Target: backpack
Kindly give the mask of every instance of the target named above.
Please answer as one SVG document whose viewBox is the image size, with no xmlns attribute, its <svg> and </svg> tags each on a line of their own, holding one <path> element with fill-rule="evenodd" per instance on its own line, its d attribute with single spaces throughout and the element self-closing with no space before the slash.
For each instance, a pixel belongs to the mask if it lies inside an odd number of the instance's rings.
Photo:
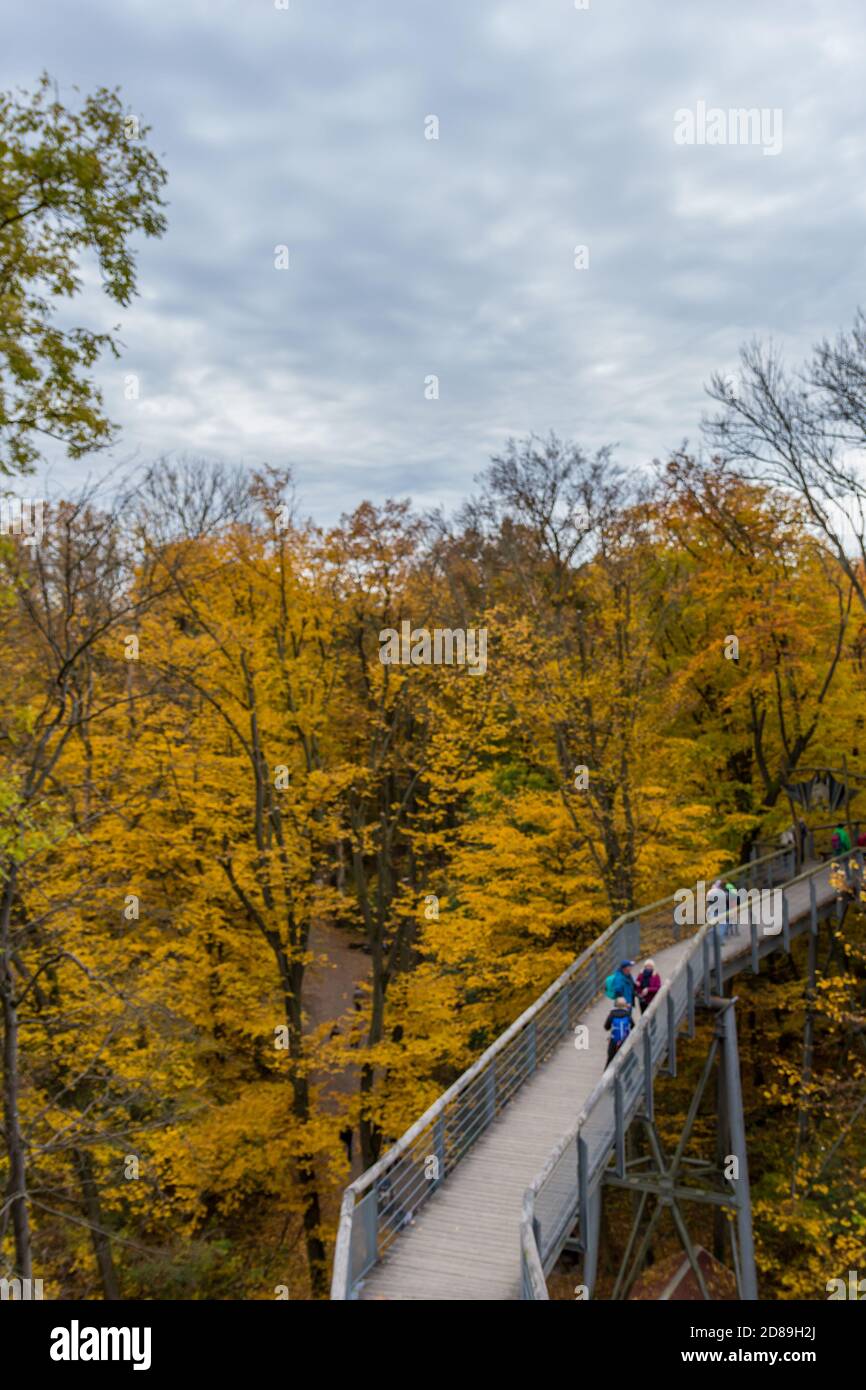
<svg viewBox="0 0 866 1390">
<path fill-rule="evenodd" d="M 611 1000 L 615 1000 L 617 996 L 617 990 L 616 986 L 617 972 L 613 972 L 606 978 L 604 987 L 606 996 Z"/>
<path fill-rule="evenodd" d="M 840 853 L 842 849 L 842 841 L 840 835 L 834 831 L 831 842 L 831 848 L 833 853 L 836 854 Z"/>
<path fill-rule="evenodd" d="M 628 1036 L 631 1030 L 631 1018 L 627 1015 L 622 1015 L 611 1019 L 611 1036 L 617 1047 L 621 1045 Z"/>
</svg>

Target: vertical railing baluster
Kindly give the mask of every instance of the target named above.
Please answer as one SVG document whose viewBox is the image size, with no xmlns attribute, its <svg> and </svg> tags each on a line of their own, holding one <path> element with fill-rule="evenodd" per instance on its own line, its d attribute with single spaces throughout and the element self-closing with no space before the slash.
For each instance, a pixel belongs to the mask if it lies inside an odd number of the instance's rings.
<svg viewBox="0 0 866 1390">
<path fill-rule="evenodd" d="M 652 1052 L 651 1029 L 655 1022 L 654 1018 L 650 1018 L 644 1032 L 643 1040 L 644 1086 L 644 1103 L 646 1116 L 651 1122 L 654 1117 L 653 1074 L 652 1061 Z"/>
<path fill-rule="evenodd" d="M 445 1176 L 445 1119 L 444 1112 L 437 1118 L 434 1127 L 434 1153 L 437 1160 L 438 1175 L 431 1185 L 433 1190 L 441 1184 Z"/>
<path fill-rule="evenodd" d="M 496 1113 L 496 1059 L 494 1058 L 488 1066 L 485 1081 L 486 1119 L 486 1125 L 492 1123 Z"/>
<path fill-rule="evenodd" d="M 676 1054 L 676 1031 L 675 1010 L 673 994 L 669 989 L 667 997 L 667 1014 L 668 1048 L 667 1071 L 670 1076 L 675 1077 L 677 1073 Z"/>
<path fill-rule="evenodd" d="M 377 1184 L 370 1195 L 365 1205 L 363 1217 L 364 1243 L 364 1269 L 368 1268 L 375 1262 L 378 1255 L 378 1227 L 379 1185 Z"/>
</svg>

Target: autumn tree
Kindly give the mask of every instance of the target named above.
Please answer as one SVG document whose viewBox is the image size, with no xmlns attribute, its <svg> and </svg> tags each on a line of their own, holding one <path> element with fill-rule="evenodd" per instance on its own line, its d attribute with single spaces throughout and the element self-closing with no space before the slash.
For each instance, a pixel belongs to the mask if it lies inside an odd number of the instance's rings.
<svg viewBox="0 0 866 1390">
<path fill-rule="evenodd" d="M 63 104 L 48 74 L 43 74 L 33 93 L 0 93 L 0 471 L 9 474 L 30 471 L 37 460 L 40 436 L 58 441 L 74 459 L 111 443 L 116 434 L 91 371 L 104 352 L 118 358 L 121 346 L 116 332 L 64 326 L 57 316 L 58 301 L 74 299 L 82 289 L 82 261 L 94 257 L 104 293 L 112 303 L 126 308 L 136 292 L 136 258 L 131 239 L 139 232 L 155 238 L 165 231 L 162 194 L 167 175 L 147 143 L 149 128 L 125 108 L 118 91 L 100 88 L 73 108 Z"/>
<path fill-rule="evenodd" d="M 803 363 L 791 369 L 776 345 L 753 340 L 742 347 L 737 373 L 714 373 L 706 390 L 718 409 L 704 421 L 704 432 L 715 453 L 748 478 L 760 479 L 800 497 L 805 518 L 850 585 L 862 610 L 866 612 L 866 479 L 862 466 L 862 452 L 866 438 L 866 315 L 858 309 L 851 330 L 820 341 Z"/>
<path fill-rule="evenodd" d="M 305 984 L 312 922 L 334 906 L 330 879 L 336 830 L 333 803 L 342 783 L 330 751 L 339 716 L 329 592 L 320 575 L 313 538 L 290 521 L 280 479 L 263 475 L 253 491 L 262 509 L 255 524 L 230 523 L 216 532 L 150 547 L 145 566 L 168 592 L 141 633 L 143 665 L 157 670 L 171 691 L 171 791 L 151 848 L 154 853 L 172 825 L 171 880 L 178 885 L 213 1009 L 213 1050 L 220 1056 L 240 1028 L 254 1046 L 260 1083 L 249 1087 L 245 1110 L 257 1105 L 264 1145 L 272 1133 L 291 1162 L 302 1212 L 311 1289 L 316 1295 L 324 1290 L 325 1249 L 315 1160 L 335 1139 L 334 1127 L 320 1128 L 310 1082 L 316 1043 L 305 1034 Z M 235 1000 L 247 996 L 248 1021 L 225 1016 L 222 995 L 237 969 Z M 281 1079 L 289 1084 L 288 1113 L 281 1098 Z M 158 739 L 151 746 L 158 763 L 163 756 Z"/>
<path fill-rule="evenodd" d="M 663 816 L 673 814 L 661 752 L 660 693 L 664 679 L 653 659 L 653 640 L 665 613 L 665 600 L 648 581 L 649 519 L 607 449 L 593 456 L 552 436 L 548 441 L 526 440 L 495 460 L 484 479 L 484 490 L 466 518 L 483 529 L 492 548 L 487 561 L 499 569 L 498 587 L 507 616 L 502 627 L 503 655 L 514 707 L 537 765 L 555 774 L 562 810 L 615 915 L 635 904 L 639 888 L 659 866 L 652 864 L 652 848 Z M 681 814 L 680 835 L 690 814 L 686 796 Z"/>
<path fill-rule="evenodd" d="M 50 509 L 41 544 L 6 540 L 1 553 L 4 601 L 0 613 L 5 647 L 20 659 L 4 666 L 0 750 L 3 796 L 0 838 L 0 979 L 3 1031 L 3 1124 L 9 1175 L 2 1229 L 11 1213 L 15 1270 L 26 1279 L 32 1274 L 31 1209 L 48 1170 L 57 1178 L 56 1162 L 70 1161 L 107 1296 L 116 1296 L 117 1286 L 102 1223 L 93 1154 L 104 1126 L 116 1127 L 121 1098 L 137 1088 L 109 1047 L 131 1006 L 127 992 L 131 962 L 118 966 L 100 932 L 104 913 L 121 916 L 115 877 L 90 852 L 102 835 L 110 844 L 117 835 L 117 817 L 134 820 L 136 797 L 147 795 L 144 786 L 125 787 L 123 761 L 105 755 L 105 729 L 126 705 L 124 639 L 140 616 L 141 600 L 131 594 L 128 558 L 115 514 L 99 509 L 88 494 Z M 86 1041 L 75 1036 L 84 1015 L 92 1025 Z"/>
<path fill-rule="evenodd" d="M 649 559 L 652 581 L 667 597 L 666 616 L 656 642 L 656 653 L 671 677 L 673 727 L 699 733 L 703 775 L 714 777 L 722 795 L 713 799 L 725 833 L 738 836 L 737 858 L 745 859 L 758 828 L 777 804 L 791 817 L 782 792 L 807 757 L 814 759 L 842 744 L 846 720 L 836 718 L 851 697 L 847 644 L 855 629 L 851 619 L 853 586 L 810 532 L 802 505 L 791 494 L 765 484 L 749 483 L 726 467 L 677 455 L 662 470 L 655 514 L 660 536 Z"/>
</svg>

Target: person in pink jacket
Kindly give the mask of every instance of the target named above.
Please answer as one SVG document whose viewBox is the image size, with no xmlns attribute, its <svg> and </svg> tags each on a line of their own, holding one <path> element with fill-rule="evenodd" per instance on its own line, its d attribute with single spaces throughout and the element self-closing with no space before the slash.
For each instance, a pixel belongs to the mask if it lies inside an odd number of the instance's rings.
<svg viewBox="0 0 866 1390">
<path fill-rule="evenodd" d="M 661 987 L 661 980 L 659 975 L 655 970 L 654 961 L 647 959 L 636 981 L 636 990 L 642 1015 L 655 998 Z"/>
</svg>

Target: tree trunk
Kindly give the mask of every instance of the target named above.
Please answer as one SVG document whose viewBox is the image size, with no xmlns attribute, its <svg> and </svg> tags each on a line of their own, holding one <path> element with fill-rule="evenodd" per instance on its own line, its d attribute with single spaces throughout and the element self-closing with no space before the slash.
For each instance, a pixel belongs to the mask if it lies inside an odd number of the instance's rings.
<svg viewBox="0 0 866 1390">
<path fill-rule="evenodd" d="M 309 1084 L 300 1065 L 303 1059 L 302 1011 L 300 1002 L 304 966 L 290 964 L 278 934 L 265 933 L 276 958 L 284 995 L 284 1004 L 289 1037 L 289 1049 L 292 1062 L 293 1114 L 301 1125 L 306 1125 L 310 1115 Z M 314 1298 L 324 1297 L 327 1292 L 326 1250 L 321 1235 L 321 1206 L 312 1154 L 305 1153 L 298 1156 L 295 1166 L 295 1176 L 303 1196 L 303 1225 L 311 1293 Z"/>
<path fill-rule="evenodd" d="M 110 1238 L 105 1232 L 99 1193 L 95 1178 L 92 1156 L 87 1150 L 74 1149 L 72 1155 L 81 1191 L 83 1208 L 90 1227 L 93 1247 L 102 1285 L 104 1301 L 119 1301 L 121 1297 L 112 1255 Z"/>
<path fill-rule="evenodd" d="M 305 1154 L 299 1157 L 296 1166 L 296 1177 L 303 1195 L 303 1224 L 311 1292 L 314 1298 L 323 1298 L 327 1293 L 326 1249 L 321 1236 L 321 1210 L 316 1177 L 311 1155 Z M 309 1114 L 309 1100 L 306 1080 L 298 1078 L 295 1088 L 295 1115 L 305 1121 Z"/>
<path fill-rule="evenodd" d="M 11 912 L 16 890 L 17 866 L 10 863 L 0 906 L 0 992 L 2 999 L 4 1035 L 3 1063 L 4 1129 L 9 1162 L 9 1190 L 11 1194 L 11 1211 L 15 1245 L 15 1274 L 22 1279 L 32 1279 L 31 1235 L 26 1190 L 26 1154 L 19 1113 L 19 1027 L 17 1001 L 12 970 Z"/>
</svg>

